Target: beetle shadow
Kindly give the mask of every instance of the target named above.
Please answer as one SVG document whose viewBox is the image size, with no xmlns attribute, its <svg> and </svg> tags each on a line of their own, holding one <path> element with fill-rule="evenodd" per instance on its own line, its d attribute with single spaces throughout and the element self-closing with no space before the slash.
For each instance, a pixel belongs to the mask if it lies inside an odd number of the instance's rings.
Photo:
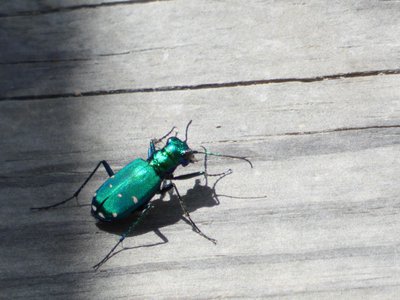
<svg viewBox="0 0 400 300">
<path fill-rule="evenodd" d="M 162 241 L 150 244 L 131 247 L 124 247 L 120 250 L 113 253 L 110 258 L 120 252 L 126 250 L 145 247 L 149 247 L 161 245 L 167 243 L 168 239 L 161 233 L 160 228 L 172 225 L 182 220 L 186 222 L 191 227 L 189 221 L 183 216 L 183 212 L 179 202 L 178 196 L 172 190 L 151 201 L 154 207 L 145 218 L 129 236 L 132 237 L 144 234 L 153 231 Z M 186 195 L 181 196 L 187 210 L 191 213 L 202 207 L 212 207 L 220 204 L 216 190 L 216 186 L 221 179 L 227 175 L 221 175 L 210 188 L 207 181 L 202 185 L 200 179 L 196 179 L 193 188 L 188 189 Z M 109 223 L 99 222 L 95 225 L 101 230 L 117 235 L 123 234 L 133 222 L 135 222 L 140 215 L 142 211 L 137 211 L 127 218 L 115 223 Z"/>
</svg>

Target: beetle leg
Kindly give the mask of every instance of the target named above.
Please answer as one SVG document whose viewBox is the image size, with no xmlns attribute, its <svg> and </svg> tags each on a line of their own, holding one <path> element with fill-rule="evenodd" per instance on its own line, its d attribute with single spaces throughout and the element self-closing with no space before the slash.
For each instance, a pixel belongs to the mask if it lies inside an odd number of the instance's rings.
<svg viewBox="0 0 400 300">
<path fill-rule="evenodd" d="M 159 143 L 171 134 L 176 127 L 174 125 L 171 130 L 163 136 L 160 138 L 151 140 L 154 142 L 154 144 L 158 144 Z"/>
<path fill-rule="evenodd" d="M 40 207 L 31 207 L 32 210 L 36 210 L 47 209 L 55 207 L 63 204 L 73 199 L 78 197 L 79 194 L 84 187 L 92 177 L 98 169 L 102 163 L 107 173 L 110 177 L 114 175 L 114 172 L 109 165 L 105 160 L 101 160 L 94 169 L 89 176 L 79 188 L 72 196 L 62 201 L 52 205 Z"/>
<path fill-rule="evenodd" d="M 171 183 L 167 185 L 160 190 L 160 193 L 164 193 L 173 188 L 174 188 L 175 191 L 179 200 L 182 210 L 185 216 L 191 225 L 194 231 L 205 238 L 216 244 L 217 242 L 216 240 L 209 237 L 202 232 L 197 226 L 191 218 L 189 213 L 185 206 L 184 202 L 181 196 L 180 195 L 178 190 L 175 184 L 173 183 Z"/>
<path fill-rule="evenodd" d="M 167 179 L 174 180 L 182 180 L 189 179 L 200 176 L 205 175 L 205 172 L 203 171 L 198 171 L 200 172 L 195 172 L 181 175 L 177 176 L 175 176 L 172 174 L 168 177 L 167 178 Z"/>
<path fill-rule="evenodd" d="M 148 155 L 147 160 L 149 161 L 152 157 L 156 150 L 156 145 L 162 141 L 164 139 L 170 135 L 176 127 L 174 125 L 171 130 L 163 136 L 160 138 L 155 138 L 150 141 L 150 145 L 148 151 Z"/>
<path fill-rule="evenodd" d="M 166 183 L 166 181 L 163 181 L 162 187 L 160 187 L 160 190 L 156 193 L 161 194 L 163 194 L 171 190 L 173 187 L 172 183 Z"/>
<path fill-rule="evenodd" d="M 203 175 L 207 177 L 208 176 L 224 176 L 228 175 L 232 173 L 232 171 L 233 170 L 229 169 L 226 171 L 221 173 L 213 174 L 208 174 L 207 172 L 203 171 L 196 172 L 175 176 L 172 174 L 168 177 L 167 178 L 167 179 L 176 180 L 183 180 L 192 178 Z"/>
<path fill-rule="evenodd" d="M 152 140 L 151 139 L 150 144 L 148 151 L 148 156 L 147 161 L 150 161 L 153 156 L 153 155 L 155 152 L 156 151 L 155 146 L 154 140 Z"/>
<path fill-rule="evenodd" d="M 149 203 L 148 203 L 144 209 L 142 210 L 141 214 L 128 228 L 120 237 L 118 241 L 114 246 L 102 260 L 97 264 L 92 267 L 96 270 L 109 259 L 114 255 L 115 255 L 114 251 L 124 240 L 136 227 L 143 219 L 149 212 L 153 207 L 153 205 Z"/>
</svg>

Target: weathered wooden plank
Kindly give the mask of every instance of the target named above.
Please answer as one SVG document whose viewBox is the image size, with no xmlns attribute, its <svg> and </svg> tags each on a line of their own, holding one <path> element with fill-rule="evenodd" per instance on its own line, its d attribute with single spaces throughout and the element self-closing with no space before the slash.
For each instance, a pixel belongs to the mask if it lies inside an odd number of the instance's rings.
<svg viewBox="0 0 400 300">
<path fill-rule="evenodd" d="M 222 297 L 310 299 L 335 297 L 360 298 L 364 297 L 395 298 L 399 291 L 398 233 L 399 229 L 400 121 L 399 76 L 377 76 L 310 83 L 298 83 L 206 90 L 154 93 L 37 101 L 1 101 L 0 108 L 1 203 L 7 203 L 0 212 L 2 242 L 0 246 L 0 291 L 9 298 L 117 298 L 205 298 Z M 113 244 L 122 228 L 98 228 L 89 214 L 89 206 L 77 207 L 72 204 L 56 210 L 32 213 L 27 208 L 32 205 L 51 203 L 71 193 L 100 159 L 108 159 L 117 169 L 135 156 L 144 156 L 149 139 L 163 134 L 174 124 L 182 128 L 191 117 L 194 121 L 188 140 L 195 148 L 202 144 L 215 151 L 250 156 L 256 166 L 252 170 L 243 162 L 210 158 L 209 169 L 214 172 L 233 167 L 234 173 L 217 183 L 216 193 L 244 197 L 240 199 L 219 196 L 219 206 L 213 198 L 211 188 L 189 180 L 178 183 L 193 218 L 205 232 L 219 241 L 217 247 L 195 234 L 182 219 L 177 200 L 173 195 L 171 202 L 155 200 L 156 207 L 135 236 L 129 238 L 124 246 L 137 248 L 119 252 L 97 274 L 89 269 Z M 99 174 L 82 195 L 79 202 L 86 204 L 92 192 L 104 177 Z M 253 200 L 249 197 L 265 194 L 267 198 Z M 156 233 L 164 235 L 165 242 Z"/>
<path fill-rule="evenodd" d="M 138 155 L 145 152 L 151 135 L 162 135 L 174 124 L 183 128 L 188 120 L 195 119 L 191 132 L 191 141 L 196 147 L 200 144 L 232 144 L 244 142 L 248 143 L 273 136 L 282 136 L 296 133 L 303 134 L 333 130 L 399 125 L 399 76 L 378 76 L 371 78 L 348 79 L 313 83 L 299 83 L 207 90 L 160 93 L 152 93 L 81 98 L 73 99 L 70 104 L 67 100 L 52 100 L 30 101 L 23 103 L 5 102 L 1 103 L 3 115 L 0 122 L 3 128 L 0 141 L 1 157 L 9 160 L 44 157 L 56 153 L 92 151 L 98 154 L 117 151 Z M 67 135 L 72 135 L 69 148 L 65 149 L 64 140 Z M 32 128 L 47 128 L 45 131 L 37 129 L 32 132 Z M 24 114 L 24 118 L 14 118 L 20 114 Z"/>
<path fill-rule="evenodd" d="M 399 20 L 398 3 L 390 1 L 322 4 L 316 1 L 256 2 L 224 1 L 172 1 L 166 2 L 71 10 L 40 14 L 34 17 L 0 17 L 0 97 L 39 95 L 40 101 L 0 101 L 0 220 L 0 298 L 205 298 L 228 297 L 294 299 L 347 298 L 397 299 L 399 291 L 399 179 L 400 107 L 399 75 L 379 76 L 372 70 L 389 69 L 388 73 L 397 73 Z M 218 182 L 219 204 L 212 195 L 212 179 L 209 187 L 194 181 L 178 182 L 194 219 L 204 232 L 219 240 L 217 247 L 193 233 L 182 219 L 176 197 L 155 200 L 155 209 L 136 233 L 124 244 L 132 249 L 118 253 L 96 274 L 90 269 L 111 247 L 126 224 L 115 227 L 97 227 L 89 212 L 88 202 L 93 191 L 105 177 L 99 174 L 81 195 L 82 208 L 71 204 L 56 210 L 32 213 L 28 206 L 52 203 L 71 194 L 100 159 L 108 159 L 117 170 L 134 157 L 145 156 L 149 139 L 163 134 L 174 124 L 183 129 L 189 119 L 194 119 L 188 142 L 197 149 L 201 143 L 213 151 L 249 156 L 256 166 L 253 170 L 241 161 L 210 158 L 208 171 L 215 172 L 233 167 L 234 173 Z M 186 87 L 190 90 L 62 99 L 59 95 L 101 90 L 106 94 L 116 90 L 161 87 Z M 31 10 L 46 10 L 45 3 L 61 8 L 69 2 L 36 1 Z M 229 83 L 220 89 L 194 90 L 204 83 Z M 260 85 L 258 79 L 281 79 L 286 77 L 294 79 L 280 83 Z M 321 74 L 338 80 L 303 83 L 299 76 L 316 81 Z M 79 1 L 73 5 L 98 4 L 97 0 Z M 16 15 L 29 7 L 14 6 Z M 199 164 L 178 172 L 199 170 Z M 245 81 L 252 81 L 255 86 L 239 87 Z M 350 73 L 340 80 L 331 74 Z M 56 94 L 55 99 L 44 99 L 44 94 Z M 267 198 L 250 198 L 261 195 Z"/>
<path fill-rule="evenodd" d="M 129 239 L 125 246 L 155 245 L 161 241 L 152 231 L 158 228 L 169 240 L 168 244 L 125 251 L 116 256 L 106 265 L 101 273 L 89 273 L 88 269 L 116 239 L 105 232 L 98 231 L 88 217 L 88 208 L 71 208 L 31 215 L 26 211 L 18 211 L 24 220 L 33 219 L 24 226 L 13 226 L 13 236 L 5 235 L 2 256 L 5 261 L 1 283 L 3 293 L 12 296 L 32 296 L 59 295 L 98 297 L 181 297 L 250 296 L 259 297 L 304 294 L 310 296 L 317 294 L 349 290 L 358 296 L 371 290 L 385 294 L 399 284 L 397 259 L 398 201 L 392 200 L 399 191 L 393 184 L 398 179 L 398 171 L 392 171 L 395 161 L 387 159 L 398 154 L 398 147 L 387 147 L 354 152 L 346 155 L 336 154 L 298 158 L 287 161 L 256 162 L 261 174 L 257 175 L 244 169 L 239 171 L 241 181 L 232 177 L 218 186 L 217 192 L 238 195 L 237 185 L 238 181 L 249 190 L 261 190 L 259 184 L 268 190 L 268 200 L 239 200 L 222 198 L 219 206 L 206 209 L 203 190 L 198 188 L 186 199 L 196 210 L 193 214 L 203 230 L 220 240 L 216 248 L 190 231 L 185 223 L 179 221 L 179 206 L 166 203 L 157 209 L 142 227 L 139 235 Z M 16 189 L 5 189 L 15 203 Z M 43 191 L 37 188 L 30 191 L 36 199 Z M 58 184 L 59 190 L 68 190 L 67 184 Z M 190 183 L 179 185 L 184 190 Z M 254 180 L 253 185 L 242 177 Z"/>
<path fill-rule="evenodd" d="M 29 16 L 70 11 L 82 9 L 94 9 L 100 7 L 107 7 L 115 5 L 126 5 L 149 2 L 162 1 L 164 0 L 74 0 L 73 2 L 61 0 L 38 0 L 34 1 L 18 0 L 4 0 L 0 2 L 0 17 L 10 17 Z"/>
<path fill-rule="evenodd" d="M 0 18 L 0 39 L 2 43 L 0 85 L 1 97 L 50 94 L 79 93 L 96 90 L 104 90 L 150 88 L 164 86 L 184 86 L 208 83 L 257 80 L 262 79 L 309 77 L 332 74 L 397 68 L 400 13 L 399 2 L 387 1 L 337 2 L 327 5 L 318 1 L 299 2 L 295 1 L 251 1 L 244 6 L 242 1 L 172 1 L 92 9 L 85 9 L 62 13 L 41 15 L 30 18 Z"/>
</svg>

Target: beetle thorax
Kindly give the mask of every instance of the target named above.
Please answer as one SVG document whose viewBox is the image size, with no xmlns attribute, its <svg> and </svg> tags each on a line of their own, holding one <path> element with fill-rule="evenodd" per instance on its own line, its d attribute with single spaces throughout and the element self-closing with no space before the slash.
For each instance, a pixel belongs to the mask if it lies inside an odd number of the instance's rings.
<svg viewBox="0 0 400 300">
<path fill-rule="evenodd" d="M 177 138 L 174 137 L 169 139 L 165 147 L 155 152 L 152 158 L 149 163 L 153 166 L 157 173 L 161 175 L 166 174 L 172 173 L 179 165 L 187 165 L 188 162 L 185 159 L 185 154 L 189 149 L 186 143 Z"/>
</svg>

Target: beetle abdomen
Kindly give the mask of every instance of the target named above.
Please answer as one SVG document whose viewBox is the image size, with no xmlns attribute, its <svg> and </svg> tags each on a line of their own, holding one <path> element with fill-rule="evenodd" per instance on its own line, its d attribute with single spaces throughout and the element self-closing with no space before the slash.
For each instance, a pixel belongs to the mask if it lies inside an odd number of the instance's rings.
<svg viewBox="0 0 400 300">
<path fill-rule="evenodd" d="M 106 181 L 96 192 L 92 201 L 92 215 L 98 219 L 104 221 L 111 221 L 124 218 L 139 207 L 151 199 L 159 189 L 161 183 L 161 179 L 147 161 L 140 159 L 136 159 L 127 165 L 117 173 Z"/>
</svg>

